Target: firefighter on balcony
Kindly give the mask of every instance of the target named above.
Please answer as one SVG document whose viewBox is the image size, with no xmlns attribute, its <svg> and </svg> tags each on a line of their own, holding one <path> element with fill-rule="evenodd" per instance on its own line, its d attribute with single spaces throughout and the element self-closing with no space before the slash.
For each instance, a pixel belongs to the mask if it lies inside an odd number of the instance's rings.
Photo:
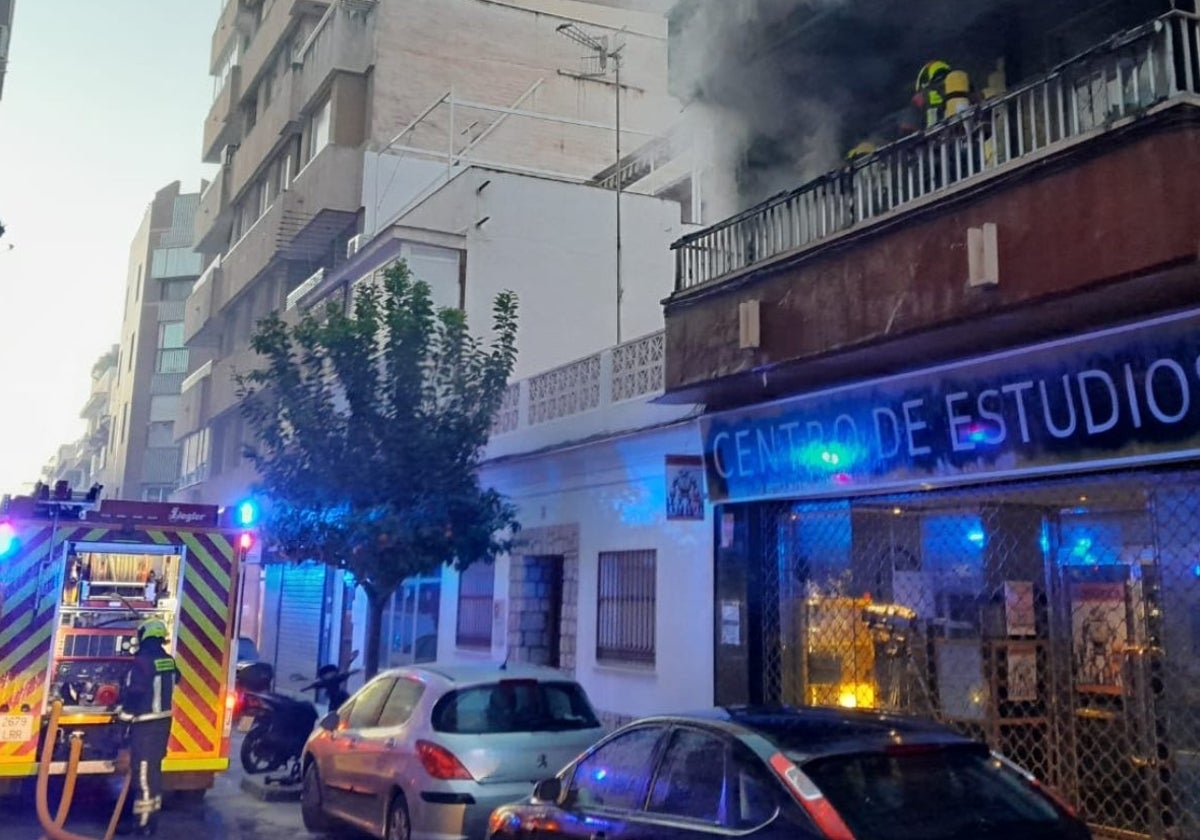
<svg viewBox="0 0 1200 840">
<path fill-rule="evenodd" d="M 970 104 L 970 84 L 968 74 L 961 70 L 954 70 L 950 64 L 942 60 L 933 60 L 928 62 L 921 68 L 916 81 L 912 104 L 923 114 L 922 128 L 928 129 L 959 112 Z"/>
<path fill-rule="evenodd" d="M 162 804 L 162 763 L 167 751 L 172 719 L 172 700 L 178 673 L 175 661 L 165 650 L 167 630 L 165 623 L 158 619 L 149 619 L 138 627 L 138 647 L 131 667 L 121 688 L 118 719 L 128 724 L 127 757 L 120 757 L 118 761 L 128 761 L 132 775 L 132 789 L 118 833 L 151 836 L 155 833 L 158 812 Z"/>
</svg>

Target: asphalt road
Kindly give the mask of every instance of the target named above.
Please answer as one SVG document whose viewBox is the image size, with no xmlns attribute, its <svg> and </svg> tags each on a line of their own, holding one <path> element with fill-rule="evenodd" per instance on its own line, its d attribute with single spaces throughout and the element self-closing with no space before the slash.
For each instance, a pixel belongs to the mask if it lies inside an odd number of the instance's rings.
<svg viewBox="0 0 1200 840">
<path fill-rule="evenodd" d="M 235 768 L 217 778 L 215 786 L 206 795 L 201 805 L 169 807 L 160 814 L 158 837 L 170 840 L 205 840 L 219 838 L 231 840 L 302 840 L 312 837 L 303 829 L 298 802 L 266 803 L 240 790 L 241 771 L 234 759 Z M 96 838 L 102 837 L 115 801 L 115 794 L 107 784 L 94 780 L 90 785 L 80 785 L 67 827 L 70 831 Z M 43 835 L 35 812 L 31 784 L 30 791 L 15 799 L 0 799 L 0 839 L 5 840 L 37 840 Z M 57 794 L 52 792 L 50 801 L 52 813 L 57 803 Z"/>
</svg>

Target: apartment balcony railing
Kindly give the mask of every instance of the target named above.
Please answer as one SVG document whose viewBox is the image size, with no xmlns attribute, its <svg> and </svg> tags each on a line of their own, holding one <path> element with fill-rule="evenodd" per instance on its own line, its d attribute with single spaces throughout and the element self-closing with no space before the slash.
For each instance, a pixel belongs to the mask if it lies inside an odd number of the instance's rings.
<svg viewBox="0 0 1200 840">
<path fill-rule="evenodd" d="M 222 87 L 210 107 L 203 129 L 202 159 L 213 164 L 218 161 L 221 151 L 235 137 L 237 126 L 238 102 L 242 94 L 240 66 L 233 66 L 228 74 Z"/>
<path fill-rule="evenodd" d="M 227 243 L 232 221 L 229 190 L 230 179 L 227 166 L 222 165 L 201 195 L 194 219 L 194 237 L 197 250 L 203 253 L 219 253 Z"/>
<path fill-rule="evenodd" d="M 335 72 L 365 73 L 373 61 L 373 38 L 374 16 L 372 12 L 378 0 L 337 0 L 329 8 L 305 43 L 298 48 L 294 57 L 295 75 L 295 100 L 300 107 L 307 106 L 319 90 L 323 89 L 330 75 Z"/>
<path fill-rule="evenodd" d="M 187 473 L 180 475 L 175 485 L 175 490 L 182 490 L 187 488 L 207 481 L 210 475 L 210 464 L 204 463 Z"/>
<path fill-rule="evenodd" d="M 184 327 L 184 341 L 194 346 L 212 345 L 219 338 L 213 324 L 214 306 L 217 288 L 221 281 L 222 269 L 222 259 L 218 256 L 201 275 L 193 286 L 191 293 L 185 303 L 183 315 Z"/>
<path fill-rule="evenodd" d="M 293 310 L 298 305 L 300 300 L 319 285 L 326 275 L 326 269 L 320 268 L 302 282 L 292 291 L 286 297 L 286 301 L 285 310 Z"/>
<path fill-rule="evenodd" d="M 663 368 L 665 335 L 660 331 L 508 385 L 493 425 L 493 437 L 592 412 L 604 407 L 661 393 L 664 387 Z"/>
<path fill-rule="evenodd" d="M 294 74 L 288 73 L 279 78 L 269 103 L 258 116 L 256 122 L 247 132 L 232 159 L 230 167 L 229 199 L 237 200 L 250 182 L 258 175 L 260 169 L 286 133 L 294 132 L 297 128 L 297 113 L 293 96 Z"/>
<path fill-rule="evenodd" d="M 967 109 L 929 130 L 899 140 L 841 170 L 835 171 L 675 242 L 677 293 L 731 276 L 914 207 L 924 205 L 957 190 L 1018 169 L 1059 151 L 1098 137 L 1151 108 L 1194 99 L 1200 88 L 1200 16 L 1175 11 L 1113 38 L 1035 80 Z"/>
<path fill-rule="evenodd" d="M 241 59 L 242 75 L 246 90 L 251 90 L 258 80 L 284 35 L 292 26 L 296 18 L 305 13 L 318 13 L 328 5 L 327 0 L 263 0 L 265 5 L 260 23 Z"/>
</svg>

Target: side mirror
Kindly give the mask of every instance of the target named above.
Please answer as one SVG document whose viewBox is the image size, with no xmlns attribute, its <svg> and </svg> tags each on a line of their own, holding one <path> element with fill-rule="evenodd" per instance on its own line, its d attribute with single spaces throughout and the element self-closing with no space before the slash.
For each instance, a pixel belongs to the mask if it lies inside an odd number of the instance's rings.
<svg viewBox="0 0 1200 840">
<path fill-rule="evenodd" d="M 536 784 L 533 791 L 533 799 L 540 802 L 556 802 L 560 799 L 562 791 L 561 781 L 557 778 L 551 778 L 540 781 Z"/>
<path fill-rule="evenodd" d="M 337 730 L 339 723 L 339 715 L 335 712 L 328 712 L 319 722 L 320 727 L 326 731 L 333 732 Z"/>
</svg>

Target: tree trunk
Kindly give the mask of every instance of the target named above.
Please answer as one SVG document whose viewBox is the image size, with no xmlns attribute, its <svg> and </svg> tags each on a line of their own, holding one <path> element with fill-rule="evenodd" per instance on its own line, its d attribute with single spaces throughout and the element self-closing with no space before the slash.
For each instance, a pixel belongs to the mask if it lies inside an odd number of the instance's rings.
<svg viewBox="0 0 1200 840">
<path fill-rule="evenodd" d="M 364 666 L 365 678 L 369 680 L 379 671 L 381 650 L 381 641 L 384 610 L 389 600 L 388 595 L 380 595 L 370 589 L 366 589 L 368 603 L 365 633 L 365 645 Z"/>
</svg>

